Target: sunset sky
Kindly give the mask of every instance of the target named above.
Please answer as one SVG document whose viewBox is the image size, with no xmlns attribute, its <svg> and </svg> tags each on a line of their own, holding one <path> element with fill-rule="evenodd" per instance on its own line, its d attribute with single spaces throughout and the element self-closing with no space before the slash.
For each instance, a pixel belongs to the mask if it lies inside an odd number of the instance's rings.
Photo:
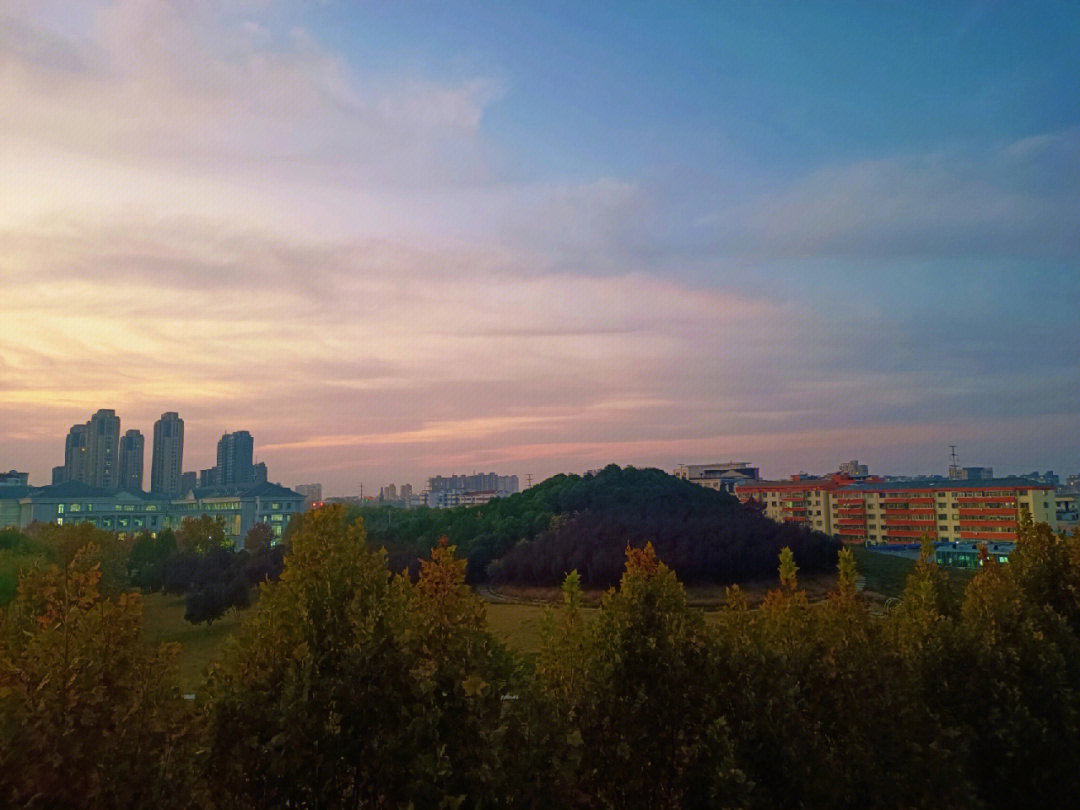
<svg viewBox="0 0 1080 810">
<path fill-rule="evenodd" d="M 750 460 L 768 476 L 827 471 L 854 457 L 881 473 L 945 472 L 951 442 L 965 465 L 992 465 L 997 473 L 1080 469 L 1080 3 L 547 3 L 522 11 L 517 3 L 0 2 L 0 469 L 29 470 L 32 484 L 47 484 L 69 428 L 104 406 L 147 435 L 147 471 L 153 420 L 175 409 L 186 421 L 185 470 L 209 467 L 222 432 L 248 429 L 275 482 L 322 482 L 330 495 L 476 470 L 541 477 L 606 465 Z"/>
</svg>

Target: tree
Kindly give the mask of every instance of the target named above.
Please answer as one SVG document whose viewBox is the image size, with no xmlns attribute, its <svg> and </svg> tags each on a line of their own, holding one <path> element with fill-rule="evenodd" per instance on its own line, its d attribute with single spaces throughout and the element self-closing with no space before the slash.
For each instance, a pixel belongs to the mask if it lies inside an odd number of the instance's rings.
<svg viewBox="0 0 1080 810">
<path fill-rule="evenodd" d="M 1033 602 L 1023 590 L 1035 568 L 1022 561 L 1019 569 L 989 561 L 969 584 L 962 605 L 961 625 L 965 640 L 964 687 L 957 701 L 948 706 L 973 732 L 968 770 L 977 786 L 980 798 L 990 807 L 1051 806 L 1080 791 L 1080 689 L 1080 646 L 1066 619 L 1046 604 L 1068 599 L 1068 572 L 1042 571 L 1042 577 L 1059 582 L 1059 588 L 1037 589 L 1042 601 Z"/>
<path fill-rule="evenodd" d="M 155 592 L 163 589 L 165 578 L 165 566 L 168 559 L 176 553 L 177 545 L 175 534 L 169 529 L 165 529 L 155 535 L 148 532 L 142 532 L 136 538 L 128 558 L 127 569 L 131 584 L 147 592 Z"/>
<path fill-rule="evenodd" d="M 268 524 L 260 522 L 253 525 L 246 534 L 243 545 L 245 550 L 254 556 L 264 554 L 268 552 L 273 542 L 273 532 Z"/>
<path fill-rule="evenodd" d="M 305 513 L 279 581 L 260 585 L 260 597 L 211 677 L 212 703 L 210 746 L 211 778 L 230 802 L 249 806 L 352 807 L 440 806 L 441 802 L 490 791 L 498 771 L 489 767 L 490 742 L 501 707 L 503 677 L 499 649 L 483 629 L 484 607 L 464 584 L 464 565 L 446 548 L 437 549 L 425 564 L 416 585 L 387 571 L 384 552 L 368 549 L 362 524 L 345 525 L 344 509 L 327 507 Z"/>
<path fill-rule="evenodd" d="M 133 592 L 110 596 L 104 592 L 96 548 L 88 547 L 74 554 L 66 565 L 34 569 L 23 574 L 16 603 L 0 617 L 0 805 L 7 807 L 76 807 L 95 806 L 121 808 L 197 806 L 200 794 L 190 766 L 197 741 L 195 719 L 177 689 L 177 646 L 167 645 L 151 650 L 142 641 L 140 597 Z"/>
<path fill-rule="evenodd" d="M 618 808 L 706 808 L 738 803 L 746 787 L 736 766 L 728 728 L 720 710 L 720 697 L 713 683 L 701 673 L 713 671 L 717 663 L 702 616 L 688 608 L 683 590 L 671 569 L 659 562 L 650 544 L 641 549 L 626 549 L 626 567 L 618 589 L 608 593 L 594 625 L 584 687 L 573 711 L 581 738 L 581 759 L 575 779 L 582 805 Z"/>
<path fill-rule="evenodd" d="M 46 548 L 49 560 L 63 569 L 68 566 L 77 555 L 93 554 L 92 562 L 97 564 L 101 575 L 100 587 L 108 594 L 113 595 L 126 591 L 130 585 L 127 573 L 127 562 L 132 545 L 132 539 L 115 533 L 99 529 L 90 523 L 66 524 L 34 523 L 28 531 L 32 539 Z"/>
<path fill-rule="evenodd" d="M 219 521 L 208 515 L 202 515 L 198 517 L 186 517 L 182 520 L 180 528 L 175 534 L 177 547 L 180 552 L 192 554 L 204 554 L 214 549 L 221 548 L 231 548 L 232 544 L 225 532 L 223 525 Z"/>
</svg>

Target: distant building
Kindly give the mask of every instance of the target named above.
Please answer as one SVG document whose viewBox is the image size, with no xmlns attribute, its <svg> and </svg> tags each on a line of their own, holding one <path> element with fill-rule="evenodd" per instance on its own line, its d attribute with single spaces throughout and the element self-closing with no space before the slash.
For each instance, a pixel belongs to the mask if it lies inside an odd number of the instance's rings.
<svg viewBox="0 0 1080 810">
<path fill-rule="evenodd" d="M 130 534 L 145 531 L 155 532 L 168 528 L 178 528 L 184 518 L 208 515 L 219 521 L 234 543 L 239 544 L 255 523 L 267 523 L 275 538 L 280 538 L 292 514 L 303 510 L 303 496 L 279 485 L 263 483 L 245 487 L 192 492 L 189 497 L 173 499 L 137 492 L 93 487 L 82 482 L 65 482 L 54 486 L 27 489 L 19 499 L 18 525 L 23 528 L 36 521 L 61 525 L 87 523 L 106 530 Z M 7 502 L 0 494 L 0 508 Z"/>
<path fill-rule="evenodd" d="M 712 464 L 690 465 L 683 464 L 676 467 L 673 473 L 675 477 L 709 488 L 719 491 L 734 493 L 737 484 L 749 481 L 759 480 L 759 468 L 750 466 L 748 462 L 727 461 Z"/>
<path fill-rule="evenodd" d="M 1078 497 L 1075 493 L 1063 491 L 1059 489 L 1055 496 L 1055 509 L 1059 531 L 1071 533 L 1073 530 L 1080 529 L 1080 508 L 1078 508 Z"/>
<path fill-rule="evenodd" d="M 198 473 L 191 471 L 183 472 L 180 477 L 180 486 L 177 494 L 185 494 L 197 488 L 198 484 Z"/>
<path fill-rule="evenodd" d="M 133 429 L 128 431 L 120 438 L 117 480 L 117 485 L 121 488 L 141 491 L 143 487 L 144 437 L 140 431 Z"/>
<path fill-rule="evenodd" d="M 153 446 L 152 450 L 150 491 L 153 493 L 174 496 L 182 493 L 185 488 L 182 476 L 184 441 L 184 422 L 176 412 L 165 412 L 154 424 Z"/>
<path fill-rule="evenodd" d="M 960 467 L 956 465 L 950 465 L 948 478 L 951 480 L 988 480 L 993 478 L 993 467 Z"/>
<path fill-rule="evenodd" d="M 868 477 L 869 473 L 868 466 L 864 464 L 860 464 L 854 459 L 848 462 L 840 463 L 838 472 L 851 478 L 863 478 Z"/>
<path fill-rule="evenodd" d="M 56 484 L 65 481 L 77 481 L 100 487 L 114 487 L 118 485 L 118 449 L 120 430 L 120 421 L 113 410 L 103 409 L 95 413 L 88 423 L 73 425 L 70 429 L 65 441 L 64 464 L 62 470 L 54 470 L 53 479 Z"/>
<path fill-rule="evenodd" d="M 6 473 L 0 473 L 0 528 L 18 527 L 20 514 L 19 499 L 25 495 L 29 489 L 28 484 L 29 474 L 12 470 Z"/>
<path fill-rule="evenodd" d="M 62 481 L 84 481 L 86 477 L 87 463 L 87 438 L 88 426 L 84 424 L 78 424 L 71 427 L 65 441 L 65 458 Z"/>
<path fill-rule="evenodd" d="M 226 532 L 235 543 L 240 544 L 252 526 L 258 523 L 264 523 L 269 526 L 275 539 L 280 539 L 292 515 L 304 511 L 304 495 L 277 484 L 264 482 L 242 487 L 215 487 L 208 490 L 197 490 L 180 499 L 173 500 L 170 505 L 170 525 L 179 526 L 184 517 L 197 517 L 208 514 L 222 522 Z"/>
<path fill-rule="evenodd" d="M 500 476 L 493 472 L 484 474 L 437 476 L 428 479 L 428 489 L 424 494 L 424 504 L 432 508 L 449 508 L 475 502 L 481 497 L 485 498 L 484 502 L 499 497 L 505 497 L 518 492 L 518 479 L 517 475 L 507 476 Z"/>
<path fill-rule="evenodd" d="M 1056 487 L 1060 483 L 1059 476 L 1055 474 L 1053 470 L 1048 470 L 1043 473 L 1034 471 L 1021 477 L 1023 477 L 1036 482 L 1051 485 Z"/>
<path fill-rule="evenodd" d="M 838 473 L 828 476 L 793 475 L 788 481 L 755 480 L 737 484 L 735 493 L 742 501 L 752 499 L 763 507 L 766 516 L 778 522 L 802 524 L 827 534 L 833 534 L 831 493 L 853 483 L 852 478 Z"/>
<path fill-rule="evenodd" d="M 0 473 L 0 488 L 11 487 L 24 487 L 28 485 L 29 474 L 24 472 L 19 472 L 15 470 L 11 470 L 6 473 Z"/>
<path fill-rule="evenodd" d="M 200 470 L 198 477 L 198 487 L 205 488 L 215 486 L 219 484 L 219 470 L 216 466 L 211 468 Z"/>
<path fill-rule="evenodd" d="M 120 432 L 120 420 L 113 409 L 100 409 L 91 418 L 87 425 L 86 466 L 84 481 L 91 486 L 101 488 L 116 488 L 119 484 L 118 455 Z"/>
<path fill-rule="evenodd" d="M 142 493 L 96 487 L 77 481 L 69 481 L 57 485 L 31 489 L 20 501 L 20 527 L 25 528 L 34 522 L 51 523 L 62 525 L 88 523 L 102 529 L 124 533 L 135 533 L 143 530 L 154 532 L 168 527 L 168 501 L 150 498 Z"/>
<path fill-rule="evenodd" d="M 217 485 L 224 486 L 246 485 L 254 480 L 253 461 L 253 438 L 248 431 L 236 431 L 238 432 L 224 434 L 218 442 L 217 451 Z"/>
<path fill-rule="evenodd" d="M 413 486 L 410 484 L 402 484 L 400 491 L 400 495 L 403 500 L 407 500 L 413 497 Z"/>
<path fill-rule="evenodd" d="M 293 490 L 304 497 L 305 504 L 305 508 L 308 508 L 315 503 L 319 503 L 323 501 L 323 490 L 321 482 L 312 484 L 305 484 L 293 486 Z"/>
</svg>

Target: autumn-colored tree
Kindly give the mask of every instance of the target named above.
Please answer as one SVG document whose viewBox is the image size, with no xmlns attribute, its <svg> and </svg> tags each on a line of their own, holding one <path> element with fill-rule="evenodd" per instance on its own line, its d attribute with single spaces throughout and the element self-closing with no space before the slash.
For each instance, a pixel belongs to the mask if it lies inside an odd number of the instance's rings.
<svg viewBox="0 0 1080 810">
<path fill-rule="evenodd" d="M 130 586 L 127 569 L 127 563 L 134 541 L 129 537 L 97 528 L 90 522 L 73 524 L 34 523 L 27 532 L 32 539 L 46 548 L 49 560 L 64 570 L 79 554 L 85 558 L 89 552 L 94 556 L 87 561 L 97 565 L 101 575 L 99 587 L 111 596 L 127 590 Z"/>
<path fill-rule="evenodd" d="M 17 600 L 0 618 L 0 807 L 88 807 L 133 808 L 198 806 L 201 797 L 190 766 L 196 740 L 193 715 L 178 690 L 175 645 L 149 649 L 142 640 L 140 597 L 132 592 L 110 597 L 103 592 L 97 549 L 87 546 L 62 567 L 37 568 L 23 574 Z"/>
<path fill-rule="evenodd" d="M 591 647 L 583 688 L 573 713 L 577 732 L 581 734 L 581 757 L 575 777 L 580 805 L 619 808 L 709 808 L 739 803 L 744 787 L 742 775 L 735 766 L 728 726 L 719 710 L 720 696 L 712 679 L 702 675 L 715 669 L 715 650 L 700 612 L 691 610 L 673 572 L 658 560 L 650 544 L 641 549 L 626 549 L 626 567 L 618 589 L 609 592 L 591 629 Z"/>
<path fill-rule="evenodd" d="M 483 629 L 483 606 L 464 584 L 464 568 L 448 548 L 436 549 L 416 585 L 387 571 L 384 552 L 368 549 L 362 525 L 346 526 L 342 508 L 328 507 L 305 513 L 279 581 L 260 585 L 260 596 L 211 678 L 212 712 L 209 775 L 231 806 L 268 807 L 431 807 L 466 796 L 473 800 L 495 776 L 488 767 L 489 726 L 497 719 L 503 693 L 495 663 L 495 646 Z"/>
<path fill-rule="evenodd" d="M 487 633 L 485 605 L 466 582 L 466 561 L 455 557 L 455 549 L 444 539 L 432 550 L 430 560 L 421 561 L 418 581 L 409 593 L 404 646 L 410 664 L 409 699 L 404 710 L 412 715 L 412 727 L 404 757 L 411 775 L 406 791 L 397 801 L 414 803 L 417 807 L 458 806 L 458 802 L 479 806 L 506 793 L 504 761 L 500 760 L 503 706 L 513 667 L 509 653 Z"/>
<path fill-rule="evenodd" d="M 1055 806 L 1080 791 L 1080 650 L 1080 646 L 1066 619 L 1047 604 L 1068 600 L 1068 592 L 1051 587 L 1037 589 L 1040 601 L 1032 602 L 1024 589 L 1042 563 L 1031 564 L 1022 558 L 1019 569 L 989 561 L 966 588 L 962 612 L 962 628 L 966 645 L 963 663 L 964 686 L 959 699 L 944 707 L 971 729 L 972 743 L 968 771 L 977 785 L 980 799 L 989 807 Z M 1071 574 L 1043 569 L 1040 575 L 1064 588 Z"/>
<path fill-rule="evenodd" d="M 1071 536 L 1055 533 L 1046 523 L 1034 524 L 1025 512 L 1021 521 L 1016 548 L 1009 558 L 1009 569 L 1028 602 L 1053 611 L 1068 622 L 1074 633 L 1080 634 L 1080 536 L 1075 533 Z"/>
<path fill-rule="evenodd" d="M 891 649 L 880 621 L 857 594 L 857 574 L 851 554 L 840 551 L 837 582 L 823 605 L 812 605 L 798 585 L 793 557 L 785 554 L 780 557 L 781 586 L 770 592 L 760 610 L 751 612 L 739 594 L 732 594 L 717 619 L 717 636 L 720 649 L 712 683 L 725 699 L 723 711 L 732 729 L 738 763 L 752 786 L 746 804 L 754 808 L 788 807 L 883 808 L 921 806 L 960 807 L 970 805 L 970 796 L 957 776 L 957 759 L 938 747 L 942 742 L 933 718 L 906 687 L 899 658 Z"/>
</svg>

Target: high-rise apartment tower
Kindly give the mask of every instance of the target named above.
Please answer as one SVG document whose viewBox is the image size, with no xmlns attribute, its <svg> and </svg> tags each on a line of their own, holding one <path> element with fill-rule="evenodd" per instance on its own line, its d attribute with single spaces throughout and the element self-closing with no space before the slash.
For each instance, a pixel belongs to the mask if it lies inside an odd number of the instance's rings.
<svg viewBox="0 0 1080 810">
<path fill-rule="evenodd" d="M 181 495 L 182 484 L 181 480 L 184 442 L 184 421 L 179 417 L 177 412 L 165 412 L 155 423 L 151 467 L 151 492 L 156 494 L 171 495 Z"/>
<path fill-rule="evenodd" d="M 113 409 L 101 409 L 91 417 L 87 427 L 87 466 L 84 481 L 92 486 L 110 489 L 118 486 L 118 449 L 120 433 L 120 420 Z"/>
<path fill-rule="evenodd" d="M 253 479 L 253 438 L 247 430 L 222 435 L 217 447 L 217 484 L 223 486 L 250 484 Z"/>
<path fill-rule="evenodd" d="M 128 431 L 119 439 L 119 456 L 117 484 L 120 488 L 141 491 L 143 482 L 144 453 L 145 443 L 144 437 L 140 431 L 133 429 Z"/>
</svg>

